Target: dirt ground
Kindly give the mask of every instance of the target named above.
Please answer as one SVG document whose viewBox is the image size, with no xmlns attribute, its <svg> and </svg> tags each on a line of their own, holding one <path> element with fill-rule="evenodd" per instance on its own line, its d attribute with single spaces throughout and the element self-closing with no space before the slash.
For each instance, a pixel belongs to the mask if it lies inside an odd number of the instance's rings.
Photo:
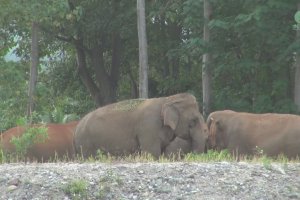
<svg viewBox="0 0 300 200">
<path fill-rule="evenodd" d="M 54 199 L 128 199 L 146 200 L 144 199 L 163 200 L 172 199 L 176 200 L 217 199 L 289 199 L 300 199 L 300 163 L 276 164 L 265 165 L 261 164 L 228 162 L 202 163 L 188 162 L 154 163 L 103 163 L 96 162 L 92 163 L 34 163 L 26 164 L 22 163 L 6 164 L 0 164 L 0 200 L 39 199 L 43 200 Z M 81 188 L 77 185 L 84 185 Z"/>
</svg>

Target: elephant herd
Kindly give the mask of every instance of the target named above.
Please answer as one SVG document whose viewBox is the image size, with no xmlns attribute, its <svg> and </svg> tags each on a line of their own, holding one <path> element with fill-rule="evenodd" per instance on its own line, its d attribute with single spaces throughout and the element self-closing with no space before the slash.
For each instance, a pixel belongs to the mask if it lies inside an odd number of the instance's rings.
<svg viewBox="0 0 300 200">
<path fill-rule="evenodd" d="M 127 100 L 101 107 L 89 113 L 79 121 L 75 121 L 64 124 L 47 124 L 48 136 L 45 142 L 35 144 L 29 148 L 26 157 L 31 160 L 48 161 L 54 158 L 62 159 L 66 156 L 72 159 L 76 154 L 85 157 L 96 156 L 98 150 L 116 156 L 125 156 L 131 154 L 145 152 L 157 158 L 162 155 L 169 156 L 173 154 L 185 154 L 190 152 L 205 153 L 209 148 L 218 150 L 227 149 L 235 155 L 253 155 L 258 149 L 268 156 L 275 156 L 283 154 L 290 158 L 295 158 L 300 155 L 300 116 L 285 114 L 256 114 L 236 112 L 228 110 L 212 112 L 205 121 L 201 114 L 195 97 L 191 94 L 183 93 L 167 97 L 147 99 L 135 99 Z M 15 148 L 11 141 L 12 137 L 17 137 L 23 134 L 25 127 L 14 127 L 1 134 L 0 147 L 5 153 L 15 153 Z"/>
</svg>

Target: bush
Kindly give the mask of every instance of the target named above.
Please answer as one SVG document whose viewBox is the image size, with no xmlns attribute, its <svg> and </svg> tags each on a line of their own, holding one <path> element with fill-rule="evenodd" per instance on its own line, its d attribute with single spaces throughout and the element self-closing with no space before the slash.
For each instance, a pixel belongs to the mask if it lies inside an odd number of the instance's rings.
<svg viewBox="0 0 300 200">
<path fill-rule="evenodd" d="M 73 180 L 68 184 L 67 185 L 64 189 L 65 193 L 66 193 L 72 197 L 72 199 L 87 199 L 87 182 L 84 180 L 78 179 L 80 180 Z"/>
<path fill-rule="evenodd" d="M 21 157 L 25 156 L 29 149 L 31 147 L 35 144 L 37 143 L 41 143 L 45 142 L 48 137 L 47 128 L 43 126 L 41 127 L 33 127 L 27 128 L 23 134 L 19 137 L 14 137 L 11 139 L 11 143 L 15 146 L 16 152 L 16 154 L 21 156 Z"/>
</svg>

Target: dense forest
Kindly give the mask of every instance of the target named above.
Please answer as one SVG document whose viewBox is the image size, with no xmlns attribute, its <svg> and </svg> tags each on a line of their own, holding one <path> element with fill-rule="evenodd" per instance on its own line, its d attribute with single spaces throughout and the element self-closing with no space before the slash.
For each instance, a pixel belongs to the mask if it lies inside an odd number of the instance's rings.
<svg viewBox="0 0 300 200">
<path fill-rule="evenodd" d="M 297 19 L 298 1 L 266 0 L 244 1 L 240 0 L 210 1 L 210 19 L 204 18 L 205 9 L 204 0 L 169 0 L 163 1 L 147 0 L 145 5 L 149 71 L 148 80 L 149 98 L 169 95 L 181 92 L 190 92 L 197 97 L 199 104 L 203 105 L 203 76 L 209 79 L 210 86 L 211 111 L 226 109 L 259 113 L 266 112 L 289 113 L 298 113 L 299 100 L 297 99 L 300 76 L 297 70 L 300 66 L 300 58 L 298 54 L 300 47 L 300 30 Z M 116 0 L 111 1 L 79 0 L 40 1 L 36 0 L 0 0 L 0 132 L 12 127 L 26 116 L 30 70 L 32 56 L 33 28 L 36 24 L 38 48 L 38 73 L 35 92 L 33 97 L 34 109 L 32 116 L 33 122 L 63 122 L 67 120 L 77 119 L 97 107 L 121 100 L 138 97 L 139 69 L 139 50 L 137 24 L 137 10 L 136 1 Z M 4 58 L 12 50 L 21 59 L 11 61 Z M 210 57 L 209 65 L 203 66 L 203 57 L 207 53 Z M 209 41 L 204 36 L 204 26 L 209 32 Z M 209 67 L 209 73 L 202 74 Z"/>
</svg>

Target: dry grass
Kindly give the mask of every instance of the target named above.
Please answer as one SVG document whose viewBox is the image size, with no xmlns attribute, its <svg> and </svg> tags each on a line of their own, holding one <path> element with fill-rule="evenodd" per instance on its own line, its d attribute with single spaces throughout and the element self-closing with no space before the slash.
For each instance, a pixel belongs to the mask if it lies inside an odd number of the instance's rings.
<svg viewBox="0 0 300 200">
<path fill-rule="evenodd" d="M 232 162 L 236 162 L 240 161 L 252 163 L 262 163 L 267 166 L 271 163 L 284 163 L 282 164 L 291 163 L 299 163 L 300 161 L 299 157 L 293 159 L 289 159 L 282 154 L 275 158 L 268 157 L 262 154 L 258 155 L 250 156 L 239 156 L 239 157 L 231 155 L 227 150 L 217 151 L 209 150 L 207 153 L 199 154 L 190 153 L 183 156 L 179 154 L 172 155 L 168 157 L 162 156 L 158 159 L 156 159 L 151 155 L 147 153 L 134 154 L 126 156 L 122 156 L 118 157 L 110 155 L 104 154 L 103 152 L 99 151 L 95 157 L 83 158 L 83 155 L 78 155 L 74 158 L 71 158 L 67 155 L 62 158 L 55 157 L 47 162 L 77 162 L 81 163 L 86 162 L 118 163 L 122 162 L 129 163 L 135 163 L 139 162 L 141 163 L 156 162 L 160 163 L 173 162 L 206 162 L 219 162 L 223 161 Z M 12 154 L 5 154 L 0 148 L 0 164 L 6 163 L 27 162 L 36 162 L 34 161 L 30 160 L 22 155 Z"/>
</svg>

